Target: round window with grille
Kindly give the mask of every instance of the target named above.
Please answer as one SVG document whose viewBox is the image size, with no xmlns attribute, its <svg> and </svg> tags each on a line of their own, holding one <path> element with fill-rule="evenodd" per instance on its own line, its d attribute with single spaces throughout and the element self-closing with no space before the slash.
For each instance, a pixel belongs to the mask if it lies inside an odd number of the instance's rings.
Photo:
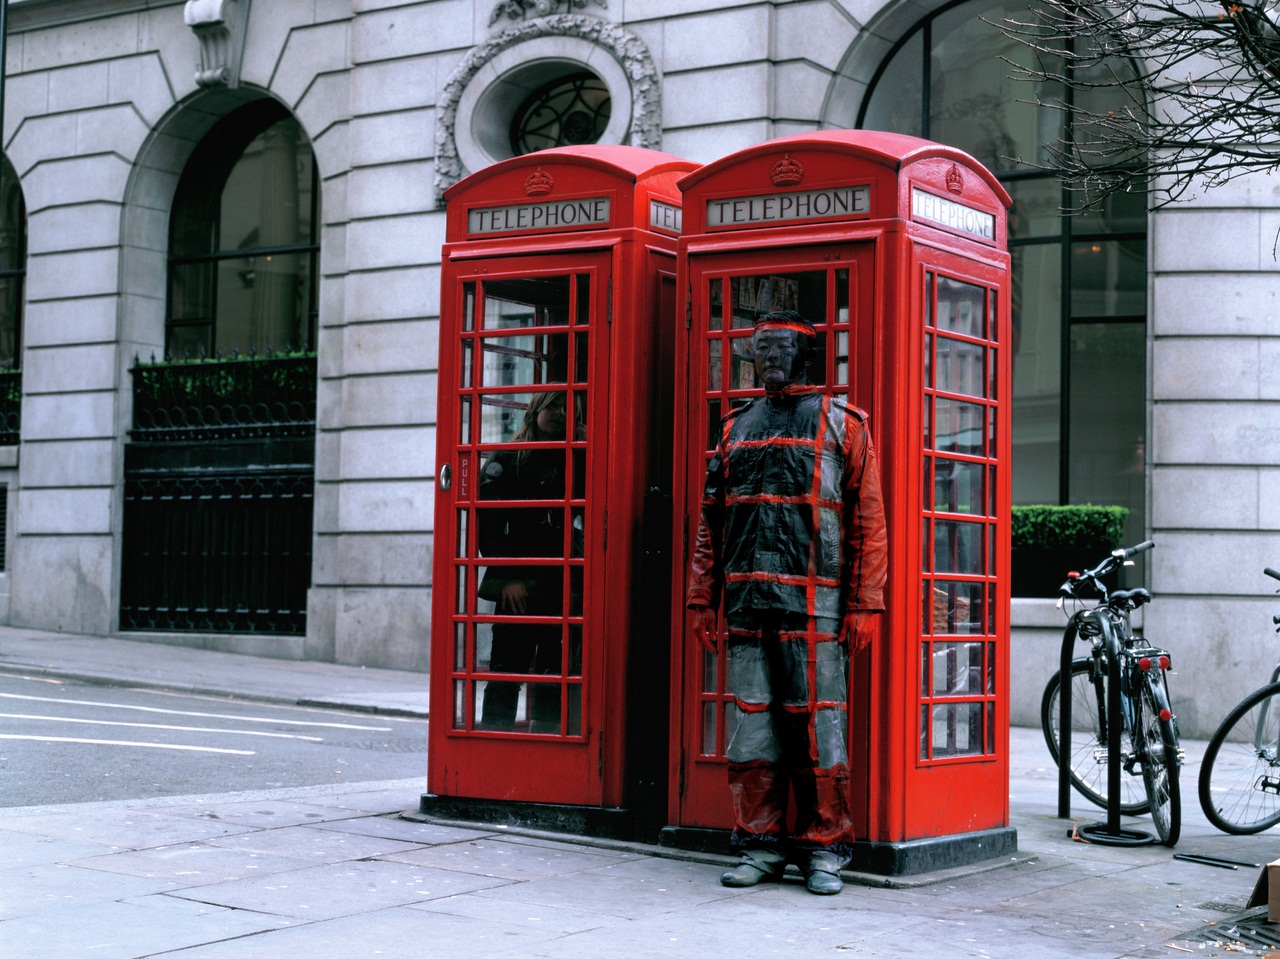
<svg viewBox="0 0 1280 959">
<path fill-rule="evenodd" d="M 609 90 L 603 80 L 589 72 L 579 72 L 554 79 L 535 90 L 517 110 L 512 120 L 510 143 L 516 156 L 548 148 L 597 142 L 608 126 L 611 114 L 611 100 Z"/>
</svg>

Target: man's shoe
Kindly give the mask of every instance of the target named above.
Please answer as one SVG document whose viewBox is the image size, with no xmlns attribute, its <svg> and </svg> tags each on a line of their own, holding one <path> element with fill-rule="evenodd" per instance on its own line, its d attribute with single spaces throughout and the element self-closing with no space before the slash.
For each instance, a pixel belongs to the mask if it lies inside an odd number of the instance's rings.
<svg viewBox="0 0 1280 959">
<path fill-rule="evenodd" d="M 724 872 L 720 879 L 722 885 L 730 887 L 750 887 L 764 881 L 778 881 L 782 877 L 786 863 L 785 858 L 780 855 L 761 851 L 744 852 L 738 865 Z"/>
<path fill-rule="evenodd" d="M 843 889 L 843 881 L 839 873 L 839 859 L 834 853 L 823 851 L 814 853 L 810 857 L 806 871 L 806 888 L 811 893 L 819 895 L 829 895 L 838 894 Z"/>
</svg>

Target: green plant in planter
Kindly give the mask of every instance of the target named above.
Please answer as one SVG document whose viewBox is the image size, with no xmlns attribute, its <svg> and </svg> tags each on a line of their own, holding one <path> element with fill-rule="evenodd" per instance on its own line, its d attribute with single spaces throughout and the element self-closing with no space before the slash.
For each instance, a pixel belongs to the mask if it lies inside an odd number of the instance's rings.
<svg viewBox="0 0 1280 959">
<path fill-rule="evenodd" d="M 1013 506 L 1011 510 L 1012 590 L 1014 596 L 1053 596 L 1069 571 L 1092 567 L 1113 549 L 1123 545 L 1124 527 L 1129 511 L 1126 507 L 1085 504 L 1064 506 L 1048 505 Z"/>
<path fill-rule="evenodd" d="M 1024 546 L 1050 548 L 1101 548 L 1104 552 L 1120 545 L 1129 509 L 1118 506 L 1101 506 L 1085 504 L 1060 506 L 1042 505 L 1013 506 L 1011 510 L 1011 537 L 1014 548 Z"/>
</svg>

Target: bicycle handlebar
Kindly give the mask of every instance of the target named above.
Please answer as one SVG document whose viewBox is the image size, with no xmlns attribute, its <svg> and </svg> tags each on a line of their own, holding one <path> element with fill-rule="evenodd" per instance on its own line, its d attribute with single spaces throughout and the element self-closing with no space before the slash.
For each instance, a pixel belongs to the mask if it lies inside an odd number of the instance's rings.
<svg viewBox="0 0 1280 959">
<path fill-rule="evenodd" d="M 1117 548 L 1093 569 L 1076 574 L 1069 574 L 1067 581 L 1060 586 L 1058 592 L 1061 598 L 1081 598 L 1086 588 L 1100 598 L 1106 598 L 1107 591 L 1100 581 L 1102 577 L 1113 571 L 1122 561 L 1140 553 L 1154 549 L 1154 542 L 1148 540 L 1128 548 Z M 1276 578 L 1280 580 L 1280 574 L 1276 574 Z"/>
</svg>

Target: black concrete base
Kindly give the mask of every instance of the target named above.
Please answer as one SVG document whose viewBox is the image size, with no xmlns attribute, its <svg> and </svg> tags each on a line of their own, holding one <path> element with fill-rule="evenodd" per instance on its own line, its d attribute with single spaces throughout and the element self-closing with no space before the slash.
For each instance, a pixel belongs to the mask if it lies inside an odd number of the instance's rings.
<svg viewBox="0 0 1280 959">
<path fill-rule="evenodd" d="M 855 841 L 852 862 L 848 868 L 853 871 L 888 876 L 916 875 L 969 865 L 1017 853 L 1017 830 L 1011 826 L 982 831 L 901 842 L 874 842 L 865 840 Z M 702 829 L 668 826 L 662 830 L 659 839 L 661 845 L 693 851 L 726 854 L 731 854 L 730 833 L 725 830 Z"/>
<path fill-rule="evenodd" d="M 900 842 L 875 842 L 862 840 L 855 842 L 851 870 L 881 875 L 902 876 L 915 875 L 970 865 L 998 857 L 1008 856 L 1017 852 L 1017 834 L 1014 826 Z"/>
<path fill-rule="evenodd" d="M 437 818 L 502 825 L 618 840 L 636 840 L 636 824 L 632 810 L 626 808 L 574 806 L 442 796 L 427 793 L 420 796 L 419 813 Z"/>
</svg>

